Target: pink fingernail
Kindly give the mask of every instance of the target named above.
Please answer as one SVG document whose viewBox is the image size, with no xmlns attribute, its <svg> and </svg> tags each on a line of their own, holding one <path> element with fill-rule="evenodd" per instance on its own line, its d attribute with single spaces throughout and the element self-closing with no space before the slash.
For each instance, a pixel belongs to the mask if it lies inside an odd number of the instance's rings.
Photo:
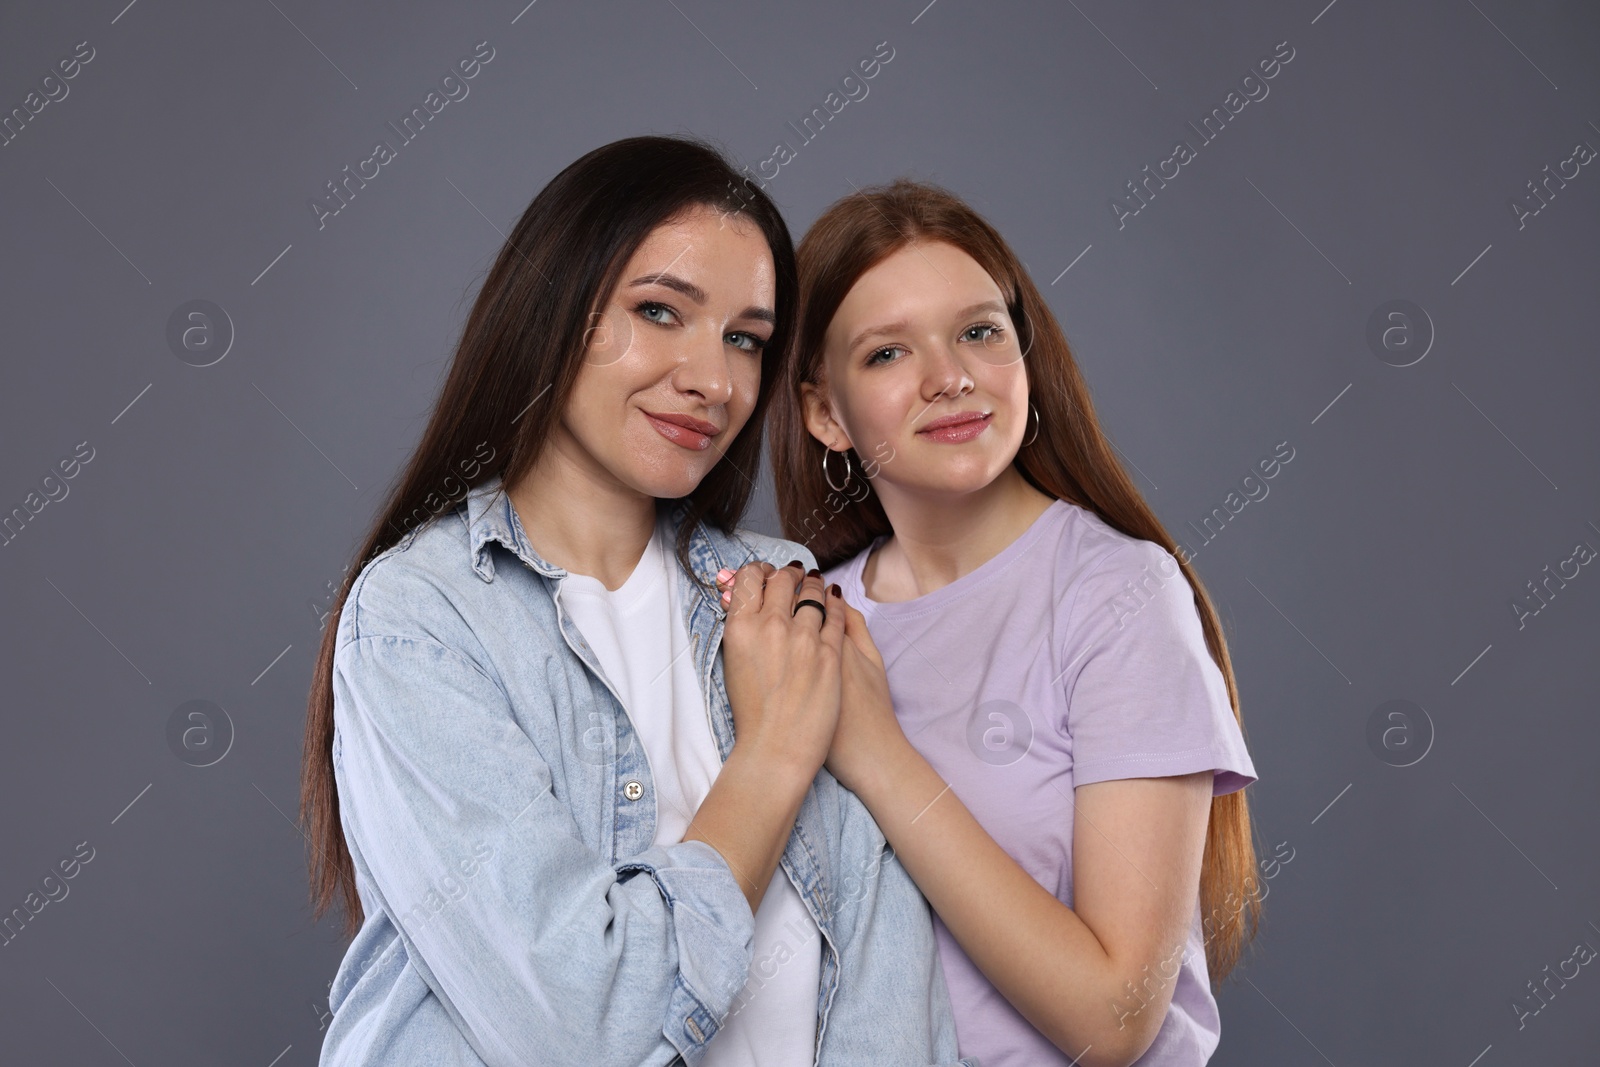
<svg viewBox="0 0 1600 1067">
<path fill-rule="evenodd" d="M 735 572 L 727 568 L 723 568 L 717 572 L 717 578 L 724 581 L 733 578 Z"/>
</svg>

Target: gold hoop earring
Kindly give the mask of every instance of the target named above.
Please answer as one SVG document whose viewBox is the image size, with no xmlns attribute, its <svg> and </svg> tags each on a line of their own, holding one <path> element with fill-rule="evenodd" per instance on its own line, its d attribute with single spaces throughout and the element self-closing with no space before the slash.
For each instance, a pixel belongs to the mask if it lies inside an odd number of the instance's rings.
<svg viewBox="0 0 1600 1067">
<path fill-rule="evenodd" d="M 1029 409 L 1034 418 L 1035 426 L 1033 433 L 1027 440 L 1023 441 L 1020 447 L 1026 447 L 1032 444 L 1037 438 L 1040 427 L 1040 419 L 1037 410 L 1031 401 L 1029 403 Z"/>
<path fill-rule="evenodd" d="M 825 446 L 822 462 L 822 469 L 828 485 L 836 492 L 843 493 L 852 484 L 853 474 L 852 466 L 850 462 L 848 452 L 837 453 L 843 456 L 846 469 L 846 475 L 843 486 L 834 485 L 828 466 L 828 460 L 835 452 Z"/>
</svg>

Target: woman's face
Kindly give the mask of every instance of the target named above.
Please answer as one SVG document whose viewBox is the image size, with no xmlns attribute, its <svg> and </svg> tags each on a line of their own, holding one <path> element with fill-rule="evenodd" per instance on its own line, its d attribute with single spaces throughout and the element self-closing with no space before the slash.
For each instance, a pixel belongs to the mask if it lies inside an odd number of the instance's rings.
<svg viewBox="0 0 1600 1067">
<path fill-rule="evenodd" d="M 748 419 L 757 400 L 763 348 L 774 329 L 775 272 L 772 255 L 760 229 L 748 218 L 700 206 L 654 230 L 629 259 L 606 308 L 591 315 L 583 361 L 554 446 L 573 455 L 580 470 L 653 498 L 677 498 L 689 494 L 715 465 Z"/>
<path fill-rule="evenodd" d="M 908 244 L 865 272 L 847 294 L 826 331 L 823 386 L 802 385 L 808 426 L 813 435 L 834 451 L 853 446 L 880 493 L 963 494 L 985 488 L 1014 461 L 1028 421 L 1028 384 L 1019 344 L 999 287 L 972 256 L 945 241 Z M 829 460 L 835 482 L 843 477 L 840 459 Z"/>
</svg>

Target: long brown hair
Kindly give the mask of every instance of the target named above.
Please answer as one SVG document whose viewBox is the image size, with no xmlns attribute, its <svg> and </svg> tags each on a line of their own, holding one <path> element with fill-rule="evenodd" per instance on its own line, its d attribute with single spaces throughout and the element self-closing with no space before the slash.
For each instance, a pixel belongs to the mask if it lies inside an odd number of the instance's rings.
<svg viewBox="0 0 1600 1067">
<path fill-rule="evenodd" d="M 848 559 L 893 530 L 876 494 L 844 496 L 827 485 L 822 467 L 825 446 L 810 434 L 804 422 L 801 383 L 824 384 L 824 334 L 846 295 L 865 272 L 897 250 L 916 241 L 943 241 L 963 250 L 988 272 L 1003 294 L 1025 356 L 1031 399 L 1038 412 L 1038 433 L 1013 461 L 1018 471 L 1039 491 L 1090 510 L 1123 534 L 1157 543 L 1175 556 L 1192 589 L 1209 651 L 1225 679 L 1232 711 L 1242 730 L 1237 688 L 1219 617 L 1199 577 L 1123 468 L 1097 420 L 1089 392 L 1060 326 L 1019 260 L 997 230 L 954 194 L 933 185 L 903 179 L 854 192 L 831 205 L 811 227 L 798 247 L 802 307 L 798 336 L 781 371 L 783 393 L 771 413 L 770 451 L 784 536 L 809 545 L 823 569 Z M 1244 789 L 1212 799 L 1200 888 L 1208 967 L 1212 980 L 1218 983 L 1233 969 L 1246 942 L 1254 937 L 1260 916 L 1252 822 Z M 852 448 L 845 456 L 857 471 L 872 471 L 874 459 L 859 457 Z"/>
<path fill-rule="evenodd" d="M 344 908 L 344 936 L 353 936 L 364 920 L 352 860 L 342 832 L 331 748 L 334 735 L 333 666 L 339 615 L 364 564 L 420 527 L 451 512 L 472 488 L 498 474 L 509 489 L 530 470 L 564 409 L 581 365 L 592 312 L 605 307 L 629 258 L 656 227 L 699 205 L 753 220 L 766 239 L 775 267 L 775 323 L 766 350 L 757 400 L 749 420 L 718 462 L 684 501 L 688 509 L 675 547 L 681 564 L 689 571 L 688 544 L 696 525 L 704 521 L 731 533 L 744 511 L 759 464 L 763 422 L 779 363 L 793 338 L 798 292 L 794 248 L 781 214 L 769 197 L 736 170 L 716 147 L 691 137 L 640 136 L 617 141 L 593 150 L 562 170 L 531 201 L 497 255 L 465 323 L 438 400 L 419 443 L 362 541 L 328 613 L 309 694 L 299 809 L 307 835 L 314 920 L 336 903 Z"/>
</svg>

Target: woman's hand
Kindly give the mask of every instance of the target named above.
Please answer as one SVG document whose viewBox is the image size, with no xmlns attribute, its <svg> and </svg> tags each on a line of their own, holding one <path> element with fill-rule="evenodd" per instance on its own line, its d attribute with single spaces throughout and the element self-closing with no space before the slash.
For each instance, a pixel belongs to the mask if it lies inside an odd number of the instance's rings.
<svg viewBox="0 0 1600 1067">
<path fill-rule="evenodd" d="M 770 564 L 750 563 L 734 572 L 731 583 L 720 581 L 728 613 L 723 638 L 724 678 L 734 719 L 737 746 L 758 759 L 793 773 L 796 786 L 807 786 L 827 757 L 839 717 L 841 686 L 841 651 L 846 623 L 841 598 L 825 591 L 819 574 L 803 575 L 799 561 L 775 570 Z M 795 606 L 808 599 L 826 605 L 825 613 L 810 605 Z"/>
<path fill-rule="evenodd" d="M 684 834 L 684 840 L 703 840 L 723 857 L 740 884 L 753 914 L 758 910 L 792 833 L 797 813 L 827 755 L 838 717 L 840 697 L 840 654 L 845 622 L 837 600 L 823 591 L 820 575 L 803 576 L 798 562 L 780 570 L 759 562 L 719 576 L 733 579 L 724 603 L 728 610 L 722 641 L 723 675 L 734 721 L 735 744 Z"/>
<path fill-rule="evenodd" d="M 836 584 L 827 588 L 830 617 L 836 613 L 842 617 L 844 632 L 841 648 L 840 675 L 841 697 L 837 722 L 825 761 L 830 772 L 847 788 L 857 791 L 861 773 L 875 766 L 880 756 L 896 743 L 905 743 L 905 736 L 894 714 L 882 657 L 870 635 L 864 616 L 844 600 Z M 719 572 L 717 583 L 726 607 L 735 594 L 733 572 Z"/>
</svg>

